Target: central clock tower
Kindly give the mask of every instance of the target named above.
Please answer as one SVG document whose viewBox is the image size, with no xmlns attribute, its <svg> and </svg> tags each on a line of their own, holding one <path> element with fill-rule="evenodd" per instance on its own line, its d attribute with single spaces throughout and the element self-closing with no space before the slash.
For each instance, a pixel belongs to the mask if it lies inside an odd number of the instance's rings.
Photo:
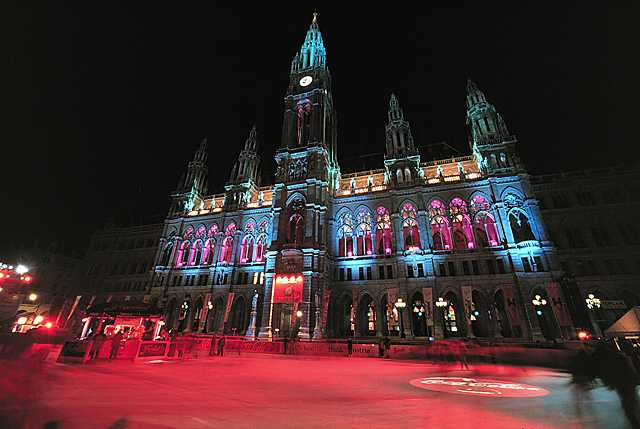
<svg viewBox="0 0 640 429">
<path fill-rule="evenodd" d="M 326 53 L 315 13 L 302 45 L 291 63 L 289 82 L 284 100 L 284 112 L 281 144 L 275 154 L 277 169 L 273 191 L 273 225 L 271 243 L 267 254 L 263 314 L 269 315 L 260 332 L 260 336 L 269 337 L 274 332 L 306 338 L 321 338 L 324 332 L 320 316 L 328 290 L 327 272 L 330 268 L 327 256 L 327 238 L 330 227 L 329 218 L 331 199 L 339 185 L 340 173 L 336 150 L 336 115 L 333 102 L 331 77 L 326 61 Z M 295 279 L 295 287 L 300 289 L 294 294 L 283 293 L 282 287 L 292 287 L 290 279 Z"/>
</svg>

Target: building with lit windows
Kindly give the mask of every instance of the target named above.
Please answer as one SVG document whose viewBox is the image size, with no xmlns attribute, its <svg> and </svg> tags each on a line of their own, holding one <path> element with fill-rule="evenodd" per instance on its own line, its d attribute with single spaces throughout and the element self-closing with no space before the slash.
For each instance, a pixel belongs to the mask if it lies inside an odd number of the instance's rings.
<svg viewBox="0 0 640 429">
<path fill-rule="evenodd" d="M 470 155 L 424 163 L 415 145 L 410 125 L 396 96 L 390 95 L 386 133 L 386 152 L 379 169 L 343 175 L 337 155 L 336 113 L 326 52 L 315 16 L 301 47 L 292 60 L 286 96 L 281 141 L 274 158 L 278 167 L 272 184 L 261 185 L 258 138 L 255 128 L 250 131 L 222 194 L 207 194 L 207 142 L 203 140 L 172 197 L 172 204 L 163 227 L 153 269 L 151 299 L 165 311 L 167 327 L 188 332 L 223 332 L 252 337 L 298 336 L 304 338 L 399 335 L 402 321 L 406 337 L 458 337 L 573 338 L 575 331 L 561 280 L 566 278 L 542 220 L 540 206 L 529 177 L 516 152 L 517 137 L 510 133 L 502 117 L 474 82 L 467 81 L 467 123 L 470 133 Z"/>
</svg>

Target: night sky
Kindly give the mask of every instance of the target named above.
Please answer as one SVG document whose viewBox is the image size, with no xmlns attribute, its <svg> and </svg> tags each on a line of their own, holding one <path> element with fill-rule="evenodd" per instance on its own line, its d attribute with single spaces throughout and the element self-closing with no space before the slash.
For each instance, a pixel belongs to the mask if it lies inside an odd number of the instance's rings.
<svg viewBox="0 0 640 429">
<path fill-rule="evenodd" d="M 511 131 L 519 137 L 519 153 L 532 174 L 617 164 L 630 159 L 637 144 L 636 129 L 638 57 L 635 2 L 615 2 L 619 7 L 607 9 L 608 2 L 532 2 L 528 7 L 516 2 L 472 2 L 454 7 L 434 6 L 429 9 L 410 9 L 400 2 L 376 6 L 371 2 L 349 10 L 322 2 L 293 2 L 225 2 L 225 6 L 190 2 L 85 2 L 17 2 L 17 6 L 1 12 L 5 22 L 3 84 L 2 146 L 3 150 L 0 256 L 17 246 L 57 242 L 59 248 L 83 253 L 91 233 L 113 217 L 119 225 L 164 218 L 169 204 L 169 195 L 203 136 L 210 138 L 210 191 L 220 191 L 253 122 L 257 124 L 262 155 L 263 183 L 270 183 L 273 167 L 272 155 L 280 140 L 283 96 L 287 85 L 291 59 L 302 43 L 315 7 L 326 48 L 338 116 L 340 161 L 344 173 L 360 167 L 357 154 L 380 152 L 373 167 L 381 167 L 388 96 L 394 90 L 411 124 L 415 141 L 421 146 L 443 141 L 468 154 L 465 121 L 465 84 L 468 76 L 475 80 L 502 115 Z"/>
</svg>

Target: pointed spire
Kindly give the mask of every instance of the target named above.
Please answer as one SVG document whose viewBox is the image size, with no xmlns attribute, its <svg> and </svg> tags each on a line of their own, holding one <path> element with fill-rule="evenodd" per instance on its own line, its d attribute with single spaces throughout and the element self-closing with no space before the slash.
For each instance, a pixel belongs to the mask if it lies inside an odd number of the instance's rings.
<svg viewBox="0 0 640 429">
<path fill-rule="evenodd" d="M 469 78 L 467 80 L 467 108 L 470 108 L 476 105 L 481 103 L 486 102 L 486 98 L 484 94 L 474 82 Z"/>
<path fill-rule="evenodd" d="M 326 65 L 326 53 L 317 20 L 317 12 L 315 12 L 312 21 L 300 50 L 293 59 L 292 64 L 291 71 L 296 72 L 301 70 L 320 67 L 324 68 Z"/>
<path fill-rule="evenodd" d="M 393 92 L 390 98 L 388 115 L 389 117 L 389 121 L 403 120 L 403 112 L 399 105 L 398 99 Z"/>
<path fill-rule="evenodd" d="M 245 142 L 245 147 L 243 148 L 247 151 L 251 151 L 255 152 L 256 150 L 257 144 L 256 133 L 257 135 L 256 129 L 256 125 L 254 124 L 251 129 L 248 137 Z"/>
<path fill-rule="evenodd" d="M 194 157 L 194 161 L 205 162 L 206 162 L 207 158 L 207 152 L 208 146 L 207 137 L 204 137 L 201 142 L 198 149 L 195 154 Z"/>
</svg>

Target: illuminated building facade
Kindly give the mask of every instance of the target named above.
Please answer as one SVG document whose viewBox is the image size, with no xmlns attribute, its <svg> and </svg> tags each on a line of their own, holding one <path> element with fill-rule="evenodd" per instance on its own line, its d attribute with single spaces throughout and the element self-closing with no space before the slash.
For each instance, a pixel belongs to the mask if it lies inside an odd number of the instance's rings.
<svg viewBox="0 0 640 429">
<path fill-rule="evenodd" d="M 233 334 L 264 337 L 297 335 L 302 338 L 399 335 L 401 314 L 395 304 L 400 299 L 407 304 L 402 310 L 406 337 L 449 336 L 552 338 L 574 337 L 574 331 L 560 283 L 560 265 L 541 219 L 541 213 L 528 176 L 516 152 L 517 138 L 509 132 L 504 120 L 475 83 L 467 81 L 467 120 L 472 155 L 423 163 L 414 141 L 409 123 L 395 94 L 390 96 L 386 134 L 386 153 L 380 169 L 342 175 L 337 156 L 336 112 L 333 100 L 332 81 L 321 34 L 315 16 L 300 50 L 291 63 L 289 84 L 286 92 L 281 144 L 275 154 L 277 169 L 273 183 L 263 186 L 259 182 L 260 161 L 256 129 L 250 131 L 222 194 L 207 195 L 207 142 L 203 141 L 173 195 L 172 205 L 164 226 L 154 266 L 152 296 L 166 312 L 167 327 L 184 331 L 222 331 Z"/>
</svg>

